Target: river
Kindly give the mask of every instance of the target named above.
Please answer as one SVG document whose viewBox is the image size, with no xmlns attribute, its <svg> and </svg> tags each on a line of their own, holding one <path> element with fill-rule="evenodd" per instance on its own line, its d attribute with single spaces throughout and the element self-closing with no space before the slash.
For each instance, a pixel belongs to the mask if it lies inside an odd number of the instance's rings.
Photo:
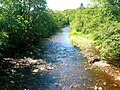
<svg viewBox="0 0 120 90">
<path fill-rule="evenodd" d="M 0 75 L 0 90 L 94 90 L 95 88 L 99 88 L 99 90 L 120 90 L 119 88 L 120 88 L 116 83 L 114 83 L 110 76 L 108 76 L 104 73 L 99 71 L 90 69 L 91 68 L 86 68 L 86 59 L 80 52 L 81 50 L 75 46 L 70 42 L 69 36 L 70 28 L 68 27 L 61 29 L 61 31 L 42 41 L 42 44 L 37 47 L 31 54 L 31 57 L 36 59 L 40 59 L 39 58 L 44 60 L 48 63 L 51 63 L 54 68 L 55 69 L 48 71 L 50 72 L 42 73 L 38 73 L 34 74 L 32 73 L 27 69 L 26 69 L 23 71 L 19 71 L 16 75 L 8 76 L 5 74 Z"/>
</svg>

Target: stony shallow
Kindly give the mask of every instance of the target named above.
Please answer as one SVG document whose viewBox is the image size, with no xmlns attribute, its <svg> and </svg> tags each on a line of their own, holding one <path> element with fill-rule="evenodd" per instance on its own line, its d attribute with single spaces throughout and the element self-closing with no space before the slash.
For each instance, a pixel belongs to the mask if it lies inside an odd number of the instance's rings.
<svg viewBox="0 0 120 90">
<path fill-rule="evenodd" d="M 88 67 L 86 62 L 86 58 L 80 53 L 81 51 L 80 49 L 72 45 L 69 39 L 69 34 L 70 28 L 68 27 L 63 29 L 59 32 L 47 39 L 43 40 L 41 44 L 40 45 L 36 47 L 34 51 L 29 53 L 29 51 L 25 56 L 25 58 L 21 59 L 12 60 L 8 58 L 4 61 L 0 63 L 2 67 L 0 67 L 0 90 L 119 90 L 120 86 L 112 80 L 112 78 L 103 72 L 98 71 L 100 70 L 95 70 L 90 67 Z"/>
</svg>

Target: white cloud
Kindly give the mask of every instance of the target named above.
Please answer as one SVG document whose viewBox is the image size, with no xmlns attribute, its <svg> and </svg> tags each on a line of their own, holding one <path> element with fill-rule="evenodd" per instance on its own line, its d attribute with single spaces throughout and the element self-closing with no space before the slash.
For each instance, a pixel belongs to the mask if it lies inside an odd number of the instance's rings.
<svg viewBox="0 0 120 90">
<path fill-rule="evenodd" d="M 46 0 L 47 2 L 48 7 L 51 9 L 56 10 L 60 10 L 71 9 L 78 8 L 82 2 L 84 5 L 85 6 L 90 3 L 90 0 Z"/>
</svg>

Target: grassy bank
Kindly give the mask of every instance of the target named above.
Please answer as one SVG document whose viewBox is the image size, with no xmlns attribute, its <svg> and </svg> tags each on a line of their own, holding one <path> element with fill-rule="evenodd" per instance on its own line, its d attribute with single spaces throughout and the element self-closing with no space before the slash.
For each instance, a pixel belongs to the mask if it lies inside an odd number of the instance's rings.
<svg viewBox="0 0 120 90">
<path fill-rule="evenodd" d="M 70 32 L 69 36 L 70 34 L 70 39 L 72 43 L 80 48 L 85 51 L 92 51 L 94 50 L 91 48 L 95 48 L 92 46 L 94 46 L 94 42 L 93 41 L 88 39 L 88 38 L 81 34 L 82 33 L 71 31 L 73 32 Z M 88 49 L 89 47 L 89 50 Z"/>
<path fill-rule="evenodd" d="M 100 54 L 98 49 L 97 48 L 99 47 L 95 46 L 94 42 L 95 43 L 92 39 L 90 39 L 86 36 L 82 34 L 79 32 L 71 31 L 69 35 L 70 37 L 70 41 L 71 39 L 72 44 L 78 47 L 82 50 L 82 54 L 83 54 L 89 59 L 94 59 L 92 58 L 96 59 L 94 58 L 100 58 Z"/>
<path fill-rule="evenodd" d="M 94 40 L 90 34 L 86 35 L 79 32 L 77 32 L 74 30 L 72 30 L 69 35 L 70 39 L 72 43 L 73 44 L 78 47 L 82 50 L 82 54 L 84 54 L 87 58 L 91 60 L 92 59 L 100 58 L 98 59 L 100 60 L 104 60 L 108 61 L 108 63 L 112 64 L 119 67 L 120 64 L 119 63 L 117 60 L 112 60 L 112 62 L 106 58 L 103 57 L 100 51 L 102 50 L 102 47 L 100 47 L 96 45 L 96 41 L 94 41 Z"/>
</svg>

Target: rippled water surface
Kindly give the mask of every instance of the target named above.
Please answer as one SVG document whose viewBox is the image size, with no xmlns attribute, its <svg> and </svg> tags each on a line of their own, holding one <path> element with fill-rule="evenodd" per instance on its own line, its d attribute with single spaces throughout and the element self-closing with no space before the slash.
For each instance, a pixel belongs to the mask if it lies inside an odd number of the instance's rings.
<svg viewBox="0 0 120 90">
<path fill-rule="evenodd" d="M 44 60 L 48 63 L 52 63 L 52 64 L 54 67 L 54 69 L 48 72 L 38 73 L 34 74 L 29 71 L 26 67 L 24 71 L 20 71 L 20 70 L 15 74 L 10 77 L 3 73 L 0 77 L 0 90 L 94 90 L 96 86 L 97 87 L 101 87 L 102 89 L 103 90 L 120 90 L 120 87 L 109 78 L 112 78 L 103 73 L 98 71 L 87 69 L 85 67 L 85 58 L 80 53 L 80 49 L 72 45 L 69 39 L 69 36 L 70 28 L 68 27 L 61 29 L 61 32 L 59 32 L 52 36 L 46 40 L 43 40 L 42 44 L 35 49 L 35 50 L 31 55 L 31 57 L 38 59 L 40 58 Z"/>
</svg>

